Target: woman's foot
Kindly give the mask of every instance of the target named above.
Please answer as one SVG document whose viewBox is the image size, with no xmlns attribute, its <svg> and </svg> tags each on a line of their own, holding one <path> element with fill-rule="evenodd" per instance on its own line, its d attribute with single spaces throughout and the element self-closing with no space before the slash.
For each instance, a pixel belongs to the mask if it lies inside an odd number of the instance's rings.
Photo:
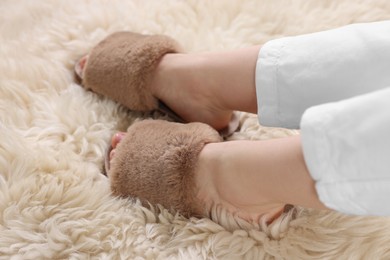
<svg viewBox="0 0 390 260">
<path fill-rule="evenodd" d="M 224 129 L 228 126 L 237 125 L 237 121 L 232 120 L 233 111 L 241 111 L 253 113 L 257 113 L 257 103 L 255 81 L 255 74 L 257 58 L 261 46 L 255 46 L 231 51 L 189 54 L 177 53 L 167 53 L 159 60 L 157 60 L 157 65 L 152 72 L 151 77 L 147 76 L 149 81 L 145 84 L 153 97 L 163 102 L 186 122 L 200 122 L 208 124 L 218 131 Z M 85 56 L 76 64 L 75 69 L 77 75 L 82 79 L 87 61 L 89 56 Z M 125 73 L 120 77 L 125 77 L 126 73 Z M 123 88 L 117 91 L 123 91 Z"/>
<path fill-rule="evenodd" d="M 230 212 L 248 221 L 257 221 L 263 216 L 268 223 L 271 222 L 282 214 L 285 204 L 273 202 L 266 198 L 247 198 L 252 195 L 245 186 L 235 185 L 237 175 L 240 179 L 239 172 L 232 173 L 228 168 L 222 168 L 219 166 L 220 162 L 220 148 L 214 146 L 221 143 L 212 143 L 204 146 L 198 157 L 197 166 L 195 172 L 195 186 L 199 187 L 197 191 L 197 198 L 205 207 L 208 212 L 212 206 L 219 205 L 226 209 Z M 119 132 L 113 136 L 111 142 L 112 150 L 109 157 L 110 163 L 115 156 L 116 149 L 126 135 L 124 132 Z M 257 204 L 251 203 L 257 200 Z"/>
<path fill-rule="evenodd" d="M 217 130 L 221 130 L 227 127 L 232 120 L 233 110 L 227 107 L 220 101 L 219 97 L 220 93 L 214 93 L 212 85 L 214 82 L 209 78 L 208 71 L 203 69 L 207 60 L 202 55 L 180 54 L 171 54 L 169 53 L 164 55 L 155 70 L 150 87 L 153 96 L 164 103 L 178 115 L 187 122 L 200 122 L 208 124 Z M 75 66 L 75 72 L 81 80 L 83 77 L 83 71 L 87 62 L 88 56 L 84 56 Z"/>
<path fill-rule="evenodd" d="M 230 142 L 212 143 L 206 145 L 199 155 L 198 170 L 196 173 L 197 181 L 202 188 L 199 193 L 200 198 L 207 203 L 218 204 L 232 213 L 236 214 L 243 219 L 250 221 L 257 221 L 261 218 L 265 219 L 267 223 L 270 223 L 282 214 L 286 204 L 275 200 L 264 192 L 261 191 L 261 185 L 248 185 L 248 183 L 253 182 L 253 177 L 246 173 L 244 168 L 230 167 L 231 163 L 228 161 L 237 161 L 238 158 L 226 157 L 223 153 L 231 154 L 236 152 L 228 147 L 233 141 Z M 241 164 L 246 163 L 242 160 Z M 259 173 L 262 171 L 259 168 Z"/>
<path fill-rule="evenodd" d="M 216 93 L 213 84 L 218 84 L 212 80 L 208 71 L 204 69 L 207 65 L 208 59 L 198 54 L 165 54 L 162 58 L 156 70 L 151 83 L 152 92 L 157 99 L 161 100 L 187 122 L 201 122 L 210 125 L 216 130 L 220 130 L 226 127 L 232 119 L 233 109 L 226 106 L 219 97 L 220 93 Z"/>
</svg>

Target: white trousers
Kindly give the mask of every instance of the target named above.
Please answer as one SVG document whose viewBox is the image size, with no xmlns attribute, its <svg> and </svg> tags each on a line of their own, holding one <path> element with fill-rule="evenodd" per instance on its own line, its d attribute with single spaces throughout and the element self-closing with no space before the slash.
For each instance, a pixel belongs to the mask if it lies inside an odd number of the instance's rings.
<svg viewBox="0 0 390 260">
<path fill-rule="evenodd" d="M 256 70 L 256 84 L 259 120 L 262 125 L 292 128 L 301 128 L 301 137 L 305 161 L 312 177 L 316 183 L 316 190 L 321 201 L 328 207 L 345 213 L 363 215 L 381 215 L 390 216 L 390 21 L 362 24 L 356 24 L 332 30 L 294 37 L 287 37 L 268 42 L 260 49 Z"/>
</svg>

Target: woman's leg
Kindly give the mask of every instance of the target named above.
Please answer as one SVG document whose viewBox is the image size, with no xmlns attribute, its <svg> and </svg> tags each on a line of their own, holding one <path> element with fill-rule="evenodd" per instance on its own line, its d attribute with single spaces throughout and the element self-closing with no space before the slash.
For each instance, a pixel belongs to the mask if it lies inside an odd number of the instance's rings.
<svg viewBox="0 0 390 260">
<path fill-rule="evenodd" d="M 195 178 L 194 187 L 198 187 L 197 194 L 197 199 L 201 200 L 203 205 L 219 205 L 245 219 L 257 221 L 261 217 L 265 217 L 266 221 L 270 221 L 280 214 L 286 204 L 291 204 L 320 209 L 326 208 L 319 200 L 314 187 L 314 183 L 309 174 L 304 161 L 299 136 L 263 141 L 236 141 L 206 144 L 199 155 L 194 174 Z M 115 157 L 114 153 L 116 148 L 126 133 L 114 135 L 112 142 L 113 150 L 111 157 Z"/>
<path fill-rule="evenodd" d="M 206 123 L 219 130 L 227 126 L 231 118 L 232 111 L 236 110 L 255 113 L 258 111 L 262 125 L 292 128 L 298 128 L 302 114 L 309 107 L 352 97 L 386 87 L 390 84 L 390 75 L 388 69 L 390 65 L 389 37 L 390 21 L 352 25 L 333 30 L 294 37 L 288 37 L 271 41 L 262 46 L 257 46 L 231 51 L 194 54 L 165 54 L 157 67 L 151 85 L 153 95 L 165 103 L 187 122 L 196 121 Z M 81 71 L 86 59 L 82 59 L 79 64 Z"/>
<path fill-rule="evenodd" d="M 291 128 L 298 128 L 303 113 L 308 107 L 349 98 L 386 87 L 390 84 L 390 75 L 387 71 L 390 65 L 390 52 L 388 48 L 390 37 L 387 32 L 390 28 L 390 21 L 376 23 L 358 24 L 318 33 L 278 39 L 267 43 L 263 46 L 257 46 L 230 51 L 194 54 L 168 54 L 163 57 L 158 67 L 152 84 L 154 95 L 159 98 L 187 121 L 198 121 L 206 123 L 217 129 L 223 128 L 230 121 L 232 110 L 259 113 L 260 120 L 263 125 Z"/>
</svg>

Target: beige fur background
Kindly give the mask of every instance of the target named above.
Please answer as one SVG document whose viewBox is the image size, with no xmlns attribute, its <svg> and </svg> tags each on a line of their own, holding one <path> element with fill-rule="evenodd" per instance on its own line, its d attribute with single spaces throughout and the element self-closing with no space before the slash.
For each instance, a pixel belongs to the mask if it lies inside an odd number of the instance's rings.
<svg viewBox="0 0 390 260">
<path fill-rule="evenodd" d="M 215 212 L 215 222 L 208 219 L 186 219 L 163 210 L 148 210 L 132 200 L 119 200 L 110 196 L 107 179 L 101 174 L 105 150 L 112 134 L 119 130 L 125 130 L 135 119 L 145 115 L 128 112 L 114 103 L 84 90 L 74 82 L 72 70 L 76 60 L 109 33 L 119 30 L 127 30 L 151 34 L 158 33 L 173 36 L 190 52 L 231 49 L 263 43 L 273 38 L 322 30 L 356 22 L 364 22 L 390 19 L 390 0 L 214 0 L 210 1 L 94 0 L 43 1 L 1 0 L 0 5 L 0 259 L 253 259 L 390 259 L 390 218 L 354 217 L 333 213 L 300 209 L 295 216 L 285 215 L 271 225 L 242 223 L 221 212 Z M 242 128 L 231 139 L 262 139 L 285 136 L 297 131 L 259 127 L 255 115 L 243 114 L 241 118 Z"/>
</svg>

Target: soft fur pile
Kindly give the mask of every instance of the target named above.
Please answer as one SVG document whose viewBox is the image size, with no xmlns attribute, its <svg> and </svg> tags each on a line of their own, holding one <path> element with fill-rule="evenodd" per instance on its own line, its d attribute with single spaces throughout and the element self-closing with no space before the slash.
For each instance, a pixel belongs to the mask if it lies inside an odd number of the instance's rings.
<svg viewBox="0 0 390 260">
<path fill-rule="evenodd" d="M 176 39 L 185 49 L 193 52 L 213 50 L 231 49 L 263 43 L 273 38 L 322 30 L 356 22 L 376 21 L 390 18 L 390 2 L 386 0 L 320 0 L 316 1 L 298 0 L 264 0 L 188 1 L 170 0 L 164 1 L 140 0 L 114 1 L 100 0 L 38 1 L 4 0 L 0 2 L 0 238 L 0 259 L 83 259 L 92 258 L 115 259 L 273 259 L 390 259 L 390 218 L 352 217 L 336 213 L 301 210 L 284 216 L 268 227 L 264 223 L 248 224 L 218 211 L 213 212 L 216 222 L 206 219 L 186 219 L 162 209 L 150 210 L 141 206 L 137 201 L 118 199 L 111 196 L 107 179 L 102 175 L 103 159 L 111 135 L 120 130 L 125 130 L 133 121 L 150 115 L 129 112 L 113 102 L 86 91 L 74 83 L 73 68 L 76 61 L 109 33 L 121 30 L 152 34 L 166 34 Z M 265 139 L 295 134 L 296 131 L 259 127 L 255 115 L 241 114 L 241 131 L 230 139 Z"/>
</svg>

